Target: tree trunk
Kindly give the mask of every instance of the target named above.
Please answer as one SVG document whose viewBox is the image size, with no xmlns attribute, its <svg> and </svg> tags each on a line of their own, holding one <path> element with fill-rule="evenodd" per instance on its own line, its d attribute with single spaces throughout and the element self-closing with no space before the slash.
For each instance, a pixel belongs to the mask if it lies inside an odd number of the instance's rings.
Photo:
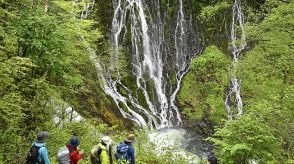
<svg viewBox="0 0 294 164">
<path fill-rule="evenodd" d="M 73 116 L 74 108 L 72 107 L 70 118 L 70 124 L 72 122 L 73 118 Z"/>
</svg>

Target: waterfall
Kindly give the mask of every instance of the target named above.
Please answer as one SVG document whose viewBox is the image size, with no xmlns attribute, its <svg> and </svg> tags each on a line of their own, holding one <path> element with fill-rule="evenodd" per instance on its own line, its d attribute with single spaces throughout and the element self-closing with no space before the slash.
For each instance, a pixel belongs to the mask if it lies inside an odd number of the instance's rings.
<svg viewBox="0 0 294 164">
<path fill-rule="evenodd" d="M 189 59 L 193 59 L 192 58 L 192 56 L 191 52 L 188 52 L 186 48 L 188 40 L 186 36 L 187 34 L 187 28 L 183 10 L 183 4 L 182 0 L 179 0 L 179 7 L 177 15 L 177 22 L 174 37 L 175 35 L 174 44 L 176 50 L 175 59 L 175 70 L 177 71 L 176 75 L 176 79 L 177 83 L 176 88 L 170 98 L 170 105 L 172 110 L 170 110 L 170 116 L 169 120 L 171 121 L 174 119 L 173 116 L 172 112 L 175 112 L 177 117 L 178 123 L 179 126 L 182 122 L 182 121 L 180 117 L 179 110 L 175 103 L 176 96 L 181 86 L 181 82 L 184 76 L 188 71 L 189 69 L 188 64 L 189 60 L 187 62 L 187 55 Z M 191 23 L 190 26 L 192 26 Z"/>
<path fill-rule="evenodd" d="M 124 118 L 128 118 L 136 123 L 141 126 L 146 126 L 146 122 L 142 116 L 131 109 L 127 103 L 127 98 L 121 95 L 118 91 L 116 85 L 119 84 L 123 86 L 119 79 L 114 81 L 109 77 L 108 77 L 104 74 L 103 73 L 105 69 L 105 68 L 102 67 L 94 49 L 90 47 L 90 46 L 85 40 L 83 36 L 80 36 L 81 40 L 83 44 L 87 47 L 87 51 L 89 52 L 91 60 L 94 61 L 98 76 L 101 79 L 102 87 L 105 93 L 113 98 L 114 102 L 115 102 Z M 87 19 L 90 14 L 95 4 L 95 0 L 91 0 L 93 1 L 82 1 L 84 4 L 83 10 L 81 12 L 80 18 L 83 19 Z M 148 113 L 144 108 L 137 104 L 130 98 L 132 104 L 135 104 L 136 107 L 146 113 Z M 123 103 L 127 109 L 128 111 L 129 112 L 125 112 L 123 108 L 119 105 L 119 103 Z M 149 117 L 148 116 L 149 121 L 153 121 L 154 119 L 155 118 Z M 76 1 L 77 4 L 80 1 Z"/>
<path fill-rule="evenodd" d="M 233 60 L 233 65 L 232 72 L 230 88 L 229 89 L 225 96 L 225 104 L 228 115 L 229 120 L 233 119 L 233 117 L 234 113 L 231 108 L 232 106 L 231 100 L 233 94 L 235 97 L 233 101 L 237 107 L 237 111 L 236 115 L 237 117 L 241 115 L 242 115 L 243 111 L 243 109 L 242 111 L 243 105 L 240 91 L 241 85 L 241 80 L 238 80 L 236 76 L 236 72 L 238 64 L 238 58 L 241 51 L 245 48 L 246 44 L 246 39 L 244 27 L 244 14 L 242 10 L 241 3 L 239 0 L 235 0 L 235 1 L 232 8 L 233 15 L 232 19 L 231 36 L 231 42 L 233 49 L 233 53 L 232 51 L 234 62 Z"/>
<path fill-rule="evenodd" d="M 82 11 L 81 12 L 80 17 L 81 19 L 85 19 L 88 18 L 88 17 L 93 9 L 95 2 L 95 0 L 91 0 L 88 2 L 84 2 L 84 6 Z M 78 2 L 78 0 L 75 1 Z"/>
<path fill-rule="evenodd" d="M 178 6 L 176 22 L 173 39 L 170 40 L 171 36 L 166 37 L 164 32 L 166 24 L 165 21 L 166 13 L 160 10 L 160 0 L 145 1 L 143 0 L 113 0 L 113 15 L 111 31 L 111 38 L 115 53 L 111 55 L 110 62 L 110 67 L 104 67 L 99 60 L 94 49 L 89 46 L 82 35 L 81 40 L 87 49 L 91 58 L 95 63 L 96 70 L 101 80 L 101 85 L 105 93 L 113 100 L 123 117 L 131 120 L 140 126 L 148 126 L 152 129 L 154 128 L 158 129 L 182 124 L 179 110 L 175 103 L 176 96 L 180 88 L 183 77 L 188 71 L 191 59 L 196 53 L 194 33 L 192 25 L 192 18 L 190 15 L 190 20 L 186 22 L 185 18 L 182 0 L 178 0 Z M 135 91 L 126 86 L 118 68 L 120 51 L 121 48 L 128 51 L 131 56 L 132 73 L 136 87 Z M 81 19 L 87 19 L 91 12 L 95 4 L 95 0 L 83 1 L 84 8 L 80 16 Z M 139 99 L 138 92 L 143 94 L 145 103 Z M 171 76 L 175 76 L 176 84 L 171 83 Z M 128 34 L 131 45 L 125 45 Z M 171 47 L 176 47 L 173 52 Z M 114 71 L 117 76 L 112 76 Z M 126 92 L 121 93 L 121 88 Z M 188 33 L 193 36 L 188 37 Z M 81 2 L 77 0 L 76 3 Z"/>
<path fill-rule="evenodd" d="M 192 23 L 187 23 L 184 16 L 183 5 L 182 0 L 178 0 L 178 7 L 176 27 L 174 33 L 174 42 L 175 52 L 168 52 L 168 42 L 164 33 L 165 23 L 165 19 L 160 8 L 160 0 L 147 1 L 141 0 L 113 0 L 113 8 L 114 12 L 113 16 L 111 32 L 112 44 L 115 51 L 111 58 L 111 68 L 116 68 L 118 62 L 119 50 L 121 46 L 125 50 L 130 49 L 132 72 L 136 83 L 137 91 L 132 91 L 123 84 L 123 80 L 119 75 L 119 70 L 116 69 L 118 76 L 114 77 L 109 76 L 105 79 L 106 83 L 104 86 L 105 93 L 109 95 L 114 101 L 124 117 L 134 120 L 140 125 L 148 124 L 149 126 L 157 128 L 170 127 L 174 125 L 180 125 L 182 122 L 179 110 L 175 103 L 176 95 L 180 88 L 181 80 L 188 70 L 188 64 L 195 53 L 193 48 L 187 48 L 189 40 L 187 36 L 188 28 Z M 176 77 L 176 85 L 174 86 L 168 83 L 171 74 L 168 70 L 169 66 L 166 61 L 170 59 L 170 54 L 175 60 L 172 67 Z M 138 98 L 138 91 L 144 95 L 144 100 L 147 105 L 143 106 Z M 128 93 L 128 97 L 124 97 L 117 89 L 123 87 Z M 130 36 L 131 45 L 124 45 L 128 35 Z"/>
</svg>

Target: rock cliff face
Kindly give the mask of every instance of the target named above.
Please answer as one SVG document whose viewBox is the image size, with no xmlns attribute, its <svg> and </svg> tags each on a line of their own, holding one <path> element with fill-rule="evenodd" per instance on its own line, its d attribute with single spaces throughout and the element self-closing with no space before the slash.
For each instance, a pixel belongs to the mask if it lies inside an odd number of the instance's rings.
<svg viewBox="0 0 294 164">
<path fill-rule="evenodd" d="M 167 0 L 107 0 L 97 2 L 95 6 L 95 18 L 99 24 L 103 24 L 104 44 L 98 48 L 98 54 L 102 54 L 102 61 L 104 82 L 102 88 L 106 94 L 108 107 L 100 107 L 100 111 L 104 111 L 103 117 L 111 123 L 112 117 L 128 119 L 138 125 L 147 125 L 152 128 L 161 128 L 181 125 L 183 122 L 181 118 L 183 112 L 185 119 L 200 120 L 207 118 L 214 123 L 225 117 L 226 112 L 223 105 L 225 89 L 229 84 L 228 71 L 231 60 L 230 31 L 230 26 L 232 22 L 232 9 L 233 1 L 223 2 L 188 0 L 171 1 Z M 105 50 L 110 48 L 114 51 L 110 54 L 104 54 Z M 248 1 L 247 4 L 258 6 Z M 201 54 L 205 48 L 207 49 Z"/>
</svg>

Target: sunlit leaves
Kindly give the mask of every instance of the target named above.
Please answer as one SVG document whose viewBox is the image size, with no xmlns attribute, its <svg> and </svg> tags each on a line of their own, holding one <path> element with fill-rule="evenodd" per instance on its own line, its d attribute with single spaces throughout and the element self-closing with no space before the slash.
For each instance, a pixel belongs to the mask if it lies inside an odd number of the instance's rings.
<svg viewBox="0 0 294 164">
<path fill-rule="evenodd" d="M 251 161 L 255 161 L 263 163 L 276 160 L 280 157 L 281 153 L 280 148 L 281 144 L 278 138 L 275 137 L 272 133 L 273 130 L 267 125 L 265 124 L 264 120 L 258 117 L 253 114 L 242 115 L 239 119 L 229 121 L 225 124 L 224 128 L 220 129 L 215 133 L 214 138 L 209 138 L 218 146 L 217 148 L 218 158 L 224 163 L 248 163 Z"/>
<path fill-rule="evenodd" d="M 190 71 L 184 78 L 182 87 L 178 96 L 178 98 L 180 105 L 184 110 L 185 114 L 192 120 L 200 120 L 208 116 L 209 120 L 216 123 L 221 119 L 226 117 L 225 114 L 225 109 L 223 103 L 223 95 L 225 86 L 228 82 L 228 76 L 229 60 L 217 47 L 213 46 L 208 46 L 205 50 L 201 55 L 192 60 L 191 64 Z"/>
</svg>

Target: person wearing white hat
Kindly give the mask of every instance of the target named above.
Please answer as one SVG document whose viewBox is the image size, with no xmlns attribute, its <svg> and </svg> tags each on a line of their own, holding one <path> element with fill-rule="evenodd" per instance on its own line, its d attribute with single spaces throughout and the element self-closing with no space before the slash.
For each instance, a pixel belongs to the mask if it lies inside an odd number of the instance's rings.
<svg viewBox="0 0 294 164">
<path fill-rule="evenodd" d="M 90 158 L 92 164 L 111 164 L 113 163 L 112 158 L 111 149 L 112 139 L 108 136 L 104 136 L 101 138 L 101 142 L 93 147 L 91 151 Z"/>
</svg>

